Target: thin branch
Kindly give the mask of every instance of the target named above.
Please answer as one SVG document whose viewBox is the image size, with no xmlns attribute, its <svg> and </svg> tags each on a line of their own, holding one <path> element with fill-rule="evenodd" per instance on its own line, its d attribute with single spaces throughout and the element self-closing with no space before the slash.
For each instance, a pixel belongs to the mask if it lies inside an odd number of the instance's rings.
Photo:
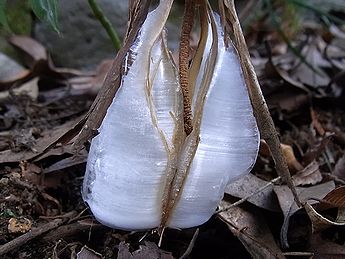
<svg viewBox="0 0 345 259">
<path fill-rule="evenodd" d="M 226 211 L 243 203 L 249 199 L 250 198 L 256 195 L 264 190 L 270 186 L 274 184 L 280 180 L 281 180 L 281 178 L 280 176 L 272 180 L 260 188 L 255 192 L 251 194 L 250 194 L 234 203 L 229 206 L 219 210 L 215 212 L 217 214 Z"/>
<path fill-rule="evenodd" d="M 104 14 L 96 2 L 96 0 L 88 0 L 88 2 L 95 16 L 100 22 L 106 31 L 112 42 L 114 46 L 117 51 L 121 48 L 121 42 L 119 37 L 117 33 L 113 27 L 112 26 L 110 22 Z"/>
<path fill-rule="evenodd" d="M 191 253 L 194 246 L 199 233 L 199 228 L 197 228 L 186 250 L 183 254 L 179 259 L 184 259 L 189 257 L 190 253 Z"/>
</svg>

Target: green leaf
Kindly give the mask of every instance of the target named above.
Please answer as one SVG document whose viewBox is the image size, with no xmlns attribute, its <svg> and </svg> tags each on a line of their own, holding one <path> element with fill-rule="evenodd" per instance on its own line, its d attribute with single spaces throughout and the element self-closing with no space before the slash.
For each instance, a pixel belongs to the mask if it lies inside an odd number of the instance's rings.
<svg viewBox="0 0 345 259">
<path fill-rule="evenodd" d="M 41 20 L 48 23 L 52 28 L 54 30 L 58 33 L 60 34 L 58 23 L 57 4 L 57 0 L 29 0 L 29 3 L 31 8 L 37 17 Z"/>
<path fill-rule="evenodd" d="M 7 0 L 0 0 L 0 25 L 3 26 L 3 27 L 6 31 L 10 31 L 10 29 L 7 18 L 5 11 L 6 3 Z"/>
</svg>

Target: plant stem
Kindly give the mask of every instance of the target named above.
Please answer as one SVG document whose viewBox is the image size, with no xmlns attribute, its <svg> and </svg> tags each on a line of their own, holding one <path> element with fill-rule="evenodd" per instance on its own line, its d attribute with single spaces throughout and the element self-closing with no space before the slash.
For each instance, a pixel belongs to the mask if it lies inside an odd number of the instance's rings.
<svg viewBox="0 0 345 259">
<path fill-rule="evenodd" d="M 190 35 L 192 30 L 194 18 L 194 14 L 195 2 L 194 0 L 185 0 L 185 9 L 182 24 L 179 51 L 179 74 L 181 87 L 183 95 L 184 113 L 184 125 L 186 134 L 189 135 L 193 129 L 192 121 L 191 100 L 189 92 L 189 80 L 188 82 L 189 65 Z"/>
<path fill-rule="evenodd" d="M 110 22 L 104 14 L 96 2 L 96 0 L 88 0 L 88 2 L 95 16 L 100 22 L 106 31 L 111 40 L 113 44 L 113 45 L 117 51 L 121 48 L 121 42 L 119 37 L 117 33 L 113 27 L 112 26 Z"/>
</svg>

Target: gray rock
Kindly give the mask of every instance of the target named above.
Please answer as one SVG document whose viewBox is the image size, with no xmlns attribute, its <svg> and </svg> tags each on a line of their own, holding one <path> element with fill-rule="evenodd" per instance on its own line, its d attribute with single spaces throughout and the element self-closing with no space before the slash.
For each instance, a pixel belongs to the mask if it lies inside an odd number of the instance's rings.
<svg viewBox="0 0 345 259">
<path fill-rule="evenodd" d="M 34 30 L 35 38 L 40 41 L 43 45 L 47 47 L 48 51 L 52 54 L 54 62 L 61 66 L 67 67 L 86 68 L 94 68 L 103 58 L 111 58 L 115 56 L 115 50 L 105 30 L 94 16 L 92 11 L 88 4 L 88 0 L 58 0 L 59 8 L 59 22 L 61 33 L 61 37 L 46 24 L 40 22 L 36 23 Z M 100 0 L 99 5 L 116 30 L 122 39 L 126 29 L 127 21 L 128 1 Z"/>
<path fill-rule="evenodd" d="M 56 33 L 45 23 L 37 22 L 34 28 L 34 37 L 45 46 L 51 54 L 55 63 L 60 66 L 69 67 L 91 69 L 95 68 L 102 59 L 115 57 L 115 50 L 105 30 L 94 16 L 87 0 L 59 0 L 59 22 L 61 33 L 61 37 Z M 128 1 L 121 0 L 98 0 L 98 4 L 119 34 L 121 40 L 126 32 L 128 5 Z M 174 49 L 178 46 L 179 28 L 178 24 L 183 14 L 183 7 L 174 6 L 170 21 L 167 26 L 168 28 L 168 38 L 170 47 Z"/>
</svg>

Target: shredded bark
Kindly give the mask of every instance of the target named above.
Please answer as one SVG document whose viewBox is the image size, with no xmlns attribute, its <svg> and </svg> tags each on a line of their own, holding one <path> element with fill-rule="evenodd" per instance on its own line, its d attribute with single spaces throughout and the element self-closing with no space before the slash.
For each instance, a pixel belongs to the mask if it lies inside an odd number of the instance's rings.
<svg viewBox="0 0 345 259">
<path fill-rule="evenodd" d="M 192 119 L 191 100 L 189 90 L 189 82 L 188 78 L 189 64 L 190 39 L 190 34 L 192 30 L 193 25 L 194 17 L 195 0 L 186 0 L 185 5 L 184 18 L 183 16 L 181 35 L 180 39 L 179 56 L 179 72 L 180 84 L 182 89 L 184 102 L 184 126 L 186 134 L 189 135 L 193 129 L 192 123 Z"/>
</svg>

